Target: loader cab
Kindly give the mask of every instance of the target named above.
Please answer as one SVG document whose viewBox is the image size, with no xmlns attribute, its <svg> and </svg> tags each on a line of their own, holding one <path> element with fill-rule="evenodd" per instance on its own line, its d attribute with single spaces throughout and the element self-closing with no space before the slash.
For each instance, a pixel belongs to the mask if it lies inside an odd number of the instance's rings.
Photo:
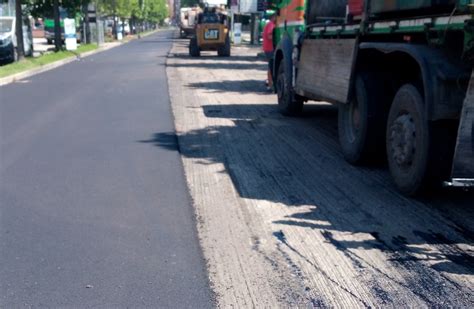
<svg viewBox="0 0 474 309">
<path fill-rule="evenodd" d="M 202 13 L 198 14 L 198 19 L 197 24 L 222 24 L 226 26 L 228 26 L 228 21 L 227 14 L 221 13 L 223 12 L 218 12 L 216 8 L 212 8 L 208 9 L 206 8 Z"/>
</svg>

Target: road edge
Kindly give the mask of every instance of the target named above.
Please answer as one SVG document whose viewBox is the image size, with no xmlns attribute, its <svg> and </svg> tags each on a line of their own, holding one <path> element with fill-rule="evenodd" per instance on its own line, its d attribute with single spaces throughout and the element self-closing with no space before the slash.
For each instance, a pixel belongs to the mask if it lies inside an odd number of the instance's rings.
<svg viewBox="0 0 474 309">
<path fill-rule="evenodd" d="M 206 255 L 203 247 L 200 224 L 202 226 L 202 220 L 198 213 L 196 202 L 191 190 L 190 184 L 188 180 L 188 172 L 186 171 L 184 159 L 182 154 L 179 150 L 178 154 L 186 188 L 190 207 L 192 208 L 194 227 L 200 251 L 201 257 L 203 261 L 211 298 L 211 302 L 215 308 L 219 308 L 219 299 L 220 295 L 212 279 L 210 271 L 209 259 Z M 176 141 L 180 150 L 183 146 L 180 140 L 177 126 L 177 122 L 173 102 L 174 93 L 172 90 L 170 75 L 170 69 L 169 65 L 170 59 L 174 58 L 173 50 L 177 39 L 180 39 L 177 29 L 167 29 L 172 30 L 171 43 L 170 48 L 166 54 L 166 58 L 164 63 L 165 67 L 166 81 L 168 93 L 171 117 L 173 124 L 174 133 L 176 137 Z"/>
<path fill-rule="evenodd" d="M 120 46 L 136 40 L 140 38 L 134 38 L 128 41 L 116 42 L 109 45 L 101 46 L 94 50 L 82 53 L 75 56 L 71 56 L 67 58 L 43 65 L 42 66 L 8 76 L 0 78 L 0 86 L 3 86 L 26 78 L 48 71 L 77 60 L 108 50 L 118 46 Z M 145 34 L 142 38 L 146 37 L 160 31 L 165 29 L 157 29 L 159 30 Z"/>
<path fill-rule="evenodd" d="M 110 49 L 125 44 L 120 42 L 116 43 L 110 45 L 98 47 L 97 49 L 79 54 L 75 56 L 71 56 L 67 58 L 43 65 L 37 68 L 35 68 L 22 72 L 11 75 L 6 77 L 0 78 L 0 86 L 3 86 L 26 78 L 48 71 L 69 63 L 90 56 Z"/>
</svg>

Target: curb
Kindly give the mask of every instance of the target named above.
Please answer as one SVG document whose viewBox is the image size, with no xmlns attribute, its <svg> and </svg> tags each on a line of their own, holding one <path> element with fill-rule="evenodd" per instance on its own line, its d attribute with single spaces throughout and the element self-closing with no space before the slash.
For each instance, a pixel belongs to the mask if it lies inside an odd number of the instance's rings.
<svg viewBox="0 0 474 309">
<path fill-rule="evenodd" d="M 6 77 L 0 78 L 0 87 L 17 81 L 26 78 L 54 69 L 58 67 L 69 63 L 101 52 L 121 45 L 125 43 L 115 43 L 110 45 L 97 48 L 97 49 L 73 56 L 38 67 L 27 71 L 14 74 Z"/>
</svg>

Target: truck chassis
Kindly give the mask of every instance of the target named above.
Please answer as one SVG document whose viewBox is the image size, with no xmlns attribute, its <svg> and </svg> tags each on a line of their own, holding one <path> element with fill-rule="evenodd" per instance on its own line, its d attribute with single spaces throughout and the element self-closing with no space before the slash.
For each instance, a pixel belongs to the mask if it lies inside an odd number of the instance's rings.
<svg viewBox="0 0 474 309">
<path fill-rule="evenodd" d="M 474 21 L 470 12 L 460 14 L 455 11 L 450 15 L 427 16 L 384 20 L 371 20 L 369 8 L 366 4 L 364 18 L 359 22 L 324 20 L 316 24 L 306 25 L 302 30 L 283 31 L 276 50 L 273 72 L 280 111 L 288 116 L 301 113 L 305 100 L 322 100 L 339 105 L 338 127 L 340 144 L 346 160 L 353 164 L 368 162 L 386 156 L 391 174 L 397 188 L 404 194 L 413 195 L 443 181 L 445 185 L 467 187 L 474 186 L 474 144 L 473 140 L 474 84 L 472 62 L 474 58 Z M 286 30 L 288 21 L 279 25 Z"/>
</svg>

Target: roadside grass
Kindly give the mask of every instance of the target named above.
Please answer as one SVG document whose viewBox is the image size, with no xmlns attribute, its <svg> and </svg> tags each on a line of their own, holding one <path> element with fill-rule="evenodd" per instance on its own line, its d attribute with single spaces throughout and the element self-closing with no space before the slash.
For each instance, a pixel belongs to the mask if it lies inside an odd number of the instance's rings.
<svg viewBox="0 0 474 309">
<path fill-rule="evenodd" d="M 36 58 L 26 58 L 22 61 L 5 65 L 0 67 L 0 78 L 4 77 L 25 71 L 35 68 L 67 58 L 79 55 L 83 53 L 97 49 L 97 44 L 81 44 L 76 51 L 62 51 L 55 53 L 48 53 Z"/>
</svg>

